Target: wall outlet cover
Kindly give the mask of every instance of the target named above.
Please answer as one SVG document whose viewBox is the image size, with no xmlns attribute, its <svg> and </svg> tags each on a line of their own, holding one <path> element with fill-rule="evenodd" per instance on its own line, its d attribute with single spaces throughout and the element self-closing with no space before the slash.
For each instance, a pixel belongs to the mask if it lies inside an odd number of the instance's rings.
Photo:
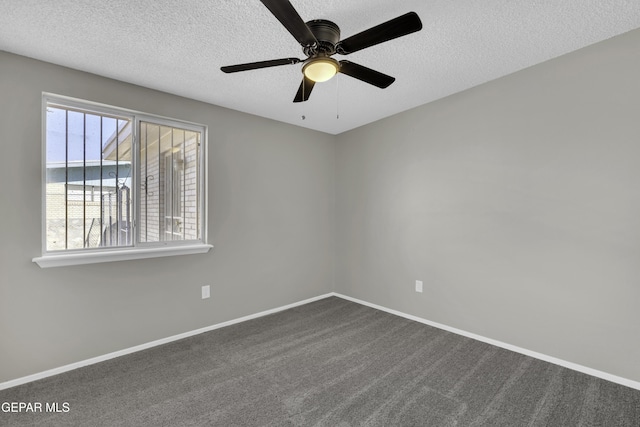
<svg viewBox="0 0 640 427">
<path fill-rule="evenodd" d="M 202 286 L 202 299 L 206 299 L 210 297 L 210 285 L 205 285 L 207 286 Z"/>
</svg>

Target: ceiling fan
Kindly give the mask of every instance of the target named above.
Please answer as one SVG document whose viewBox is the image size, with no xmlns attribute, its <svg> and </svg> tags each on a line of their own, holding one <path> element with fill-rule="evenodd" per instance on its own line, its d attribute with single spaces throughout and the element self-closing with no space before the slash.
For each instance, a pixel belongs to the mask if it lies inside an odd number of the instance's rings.
<svg viewBox="0 0 640 427">
<path fill-rule="evenodd" d="M 410 12 L 344 39 L 340 41 L 340 28 L 333 22 L 322 19 L 311 20 L 305 23 L 288 0 L 260 0 L 301 45 L 307 58 L 303 60 L 296 58 L 286 58 L 220 67 L 223 72 L 230 73 L 284 65 L 302 63 L 303 79 L 293 102 L 307 101 L 316 82 L 327 81 L 339 72 L 380 88 L 386 88 L 394 82 L 395 78 L 347 60 L 338 61 L 330 57 L 335 54 L 346 55 L 421 30 L 423 25 L 416 12 Z"/>
</svg>

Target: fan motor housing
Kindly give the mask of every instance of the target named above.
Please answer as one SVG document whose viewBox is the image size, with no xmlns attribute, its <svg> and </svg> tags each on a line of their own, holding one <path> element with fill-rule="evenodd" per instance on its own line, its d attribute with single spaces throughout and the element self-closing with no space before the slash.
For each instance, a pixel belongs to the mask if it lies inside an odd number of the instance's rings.
<svg viewBox="0 0 640 427">
<path fill-rule="evenodd" d="M 331 21 L 322 19 L 317 19 L 305 23 L 318 41 L 318 46 L 312 47 L 304 47 L 304 52 L 308 57 L 320 52 L 332 56 L 336 51 L 336 46 L 340 40 L 340 29 L 337 24 Z"/>
</svg>

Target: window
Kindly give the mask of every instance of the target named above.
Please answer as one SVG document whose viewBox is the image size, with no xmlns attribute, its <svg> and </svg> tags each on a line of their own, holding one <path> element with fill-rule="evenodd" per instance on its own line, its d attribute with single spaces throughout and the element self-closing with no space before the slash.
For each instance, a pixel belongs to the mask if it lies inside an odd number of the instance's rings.
<svg viewBox="0 0 640 427">
<path fill-rule="evenodd" d="M 45 94 L 43 102 L 44 180 L 43 256 L 33 259 L 42 267 L 205 252 L 211 248 L 206 242 L 205 166 L 206 130 L 204 126 L 96 104 Z"/>
<path fill-rule="evenodd" d="M 197 201 L 198 189 L 198 168 L 199 148 L 201 144 L 201 132 L 179 127 L 159 124 L 147 121 L 140 121 L 140 166 L 142 187 L 140 195 L 140 242 L 148 242 L 197 240 L 200 232 L 199 224 L 200 214 Z"/>
</svg>

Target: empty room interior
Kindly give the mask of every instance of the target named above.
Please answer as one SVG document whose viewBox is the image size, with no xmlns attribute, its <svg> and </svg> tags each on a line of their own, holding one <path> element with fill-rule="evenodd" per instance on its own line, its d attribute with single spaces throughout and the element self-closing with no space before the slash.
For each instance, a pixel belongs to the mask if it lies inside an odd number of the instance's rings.
<svg viewBox="0 0 640 427">
<path fill-rule="evenodd" d="M 0 1 L 0 140 L 3 148 L 0 283 L 0 425 L 379 425 L 640 426 L 640 3 L 634 0 L 500 1 L 250 1 L 30 2 Z M 321 62 L 337 74 L 326 81 L 312 80 L 310 69 Z M 162 131 L 171 131 L 171 147 L 162 152 Z M 79 116 L 83 121 L 79 131 L 70 131 Z M 100 149 L 86 148 L 96 138 Z"/>
</svg>

